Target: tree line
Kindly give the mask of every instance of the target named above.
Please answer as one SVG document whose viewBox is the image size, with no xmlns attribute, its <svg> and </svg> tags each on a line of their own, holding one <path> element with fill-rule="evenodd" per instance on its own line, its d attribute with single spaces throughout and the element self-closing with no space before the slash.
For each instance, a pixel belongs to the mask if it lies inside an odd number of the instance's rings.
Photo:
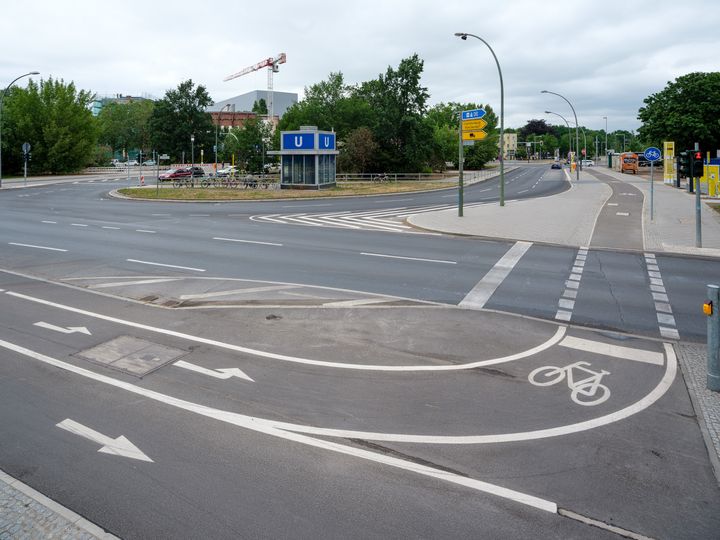
<svg viewBox="0 0 720 540">
<path fill-rule="evenodd" d="M 339 152 L 338 169 L 345 172 L 427 172 L 458 164 L 458 111 L 485 108 L 488 137 L 465 148 L 465 168 L 478 169 L 498 156 L 498 117 L 487 103 L 440 103 L 429 107 L 429 90 L 421 84 L 423 61 L 414 54 L 372 79 L 358 84 L 347 84 L 341 71 L 330 73 L 327 79 L 305 88 L 305 98 L 288 109 L 279 122 L 279 129 L 273 132 L 262 118 L 268 108 L 261 101 L 252 108 L 259 116 L 230 131 L 216 129 L 207 108 L 214 103 L 204 86 L 185 80 L 157 101 L 138 100 L 125 104 L 107 103 L 96 118 L 89 110 L 95 96 L 59 79 L 30 80 L 26 88 L 11 87 L 3 99 L 3 171 L 11 173 L 23 169 L 22 143 L 29 142 L 32 147 L 29 169 L 34 173 L 62 173 L 78 171 L 89 165 L 107 165 L 113 154 L 139 148 L 146 157 L 154 150 L 169 155 L 172 162 L 188 161 L 193 150 L 198 163 L 202 151 L 205 162 L 213 162 L 216 137 L 219 162 L 234 159 L 243 168 L 256 172 L 267 159 L 267 151 L 279 149 L 279 132 L 309 125 L 336 132 Z M 668 83 L 665 89 L 646 98 L 637 116 L 643 122 L 638 132 L 616 131 L 607 135 L 609 149 L 636 151 L 669 139 L 689 148 L 697 140 L 706 151 L 720 148 L 720 123 L 715 116 L 720 107 L 720 73 L 691 73 Z M 575 130 L 532 118 L 522 128 L 505 130 L 517 133 L 519 143 L 516 157 L 523 159 L 537 154 L 548 156 L 556 150 L 563 156 L 575 145 Z M 602 155 L 606 138 L 605 131 L 580 128 L 580 148 L 587 146 L 587 156 L 594 155 L 596 138 Z"/>
</svg>

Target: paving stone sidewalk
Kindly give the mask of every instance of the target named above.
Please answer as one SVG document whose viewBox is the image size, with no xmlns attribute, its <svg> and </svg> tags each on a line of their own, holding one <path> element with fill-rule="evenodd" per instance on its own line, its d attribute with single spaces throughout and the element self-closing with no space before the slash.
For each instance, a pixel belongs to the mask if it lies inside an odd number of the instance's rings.
<svg viewBox="0 0 720 540">
<path fill-rule="evenodd" d="M 36 539 L 91 540 L 99 539 L 108 540 L 117 538 L 78 515 L 41 494 L 23 483 L 0 471 L 0 540 L 19 539 Z"/>
</svg>

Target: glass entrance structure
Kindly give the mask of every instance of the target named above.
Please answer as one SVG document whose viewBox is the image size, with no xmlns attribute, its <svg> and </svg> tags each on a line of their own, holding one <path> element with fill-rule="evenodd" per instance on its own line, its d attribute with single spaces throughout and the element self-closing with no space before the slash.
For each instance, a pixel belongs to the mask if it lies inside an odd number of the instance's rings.
<svg viewBox="0 0 720 540">
<path fill-rule="evenodd" d="M 285 189 L 320 189 L 336 186 L 336 160 L 339 153 L 336 149 L 336 136 L 335 132 L 321 131 L 313 126 L 301 126 L 301 130 L 281 132 L 281 150 L 267 153 L 281 156 L 281 179 L 280 188 Z"/>
</svg>

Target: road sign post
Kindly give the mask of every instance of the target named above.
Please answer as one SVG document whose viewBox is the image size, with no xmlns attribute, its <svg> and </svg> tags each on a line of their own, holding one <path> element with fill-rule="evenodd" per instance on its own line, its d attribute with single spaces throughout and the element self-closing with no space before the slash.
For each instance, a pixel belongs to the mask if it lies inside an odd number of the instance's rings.
<svg viewBox="0 0 720 540">
<path fill-rule="evenodd" d="M 464 181 L 463 176 L 463 166 L 464 154 L 463 147 L 464 141 L 477 141 L 485 139 L 488 134 L 482 129 L 487 126 L 487 122 L 483 118 L 486 114 L 485 110 L 483 108 L 470 110 L 460 112 L 459 141 L 459 173 L 458 196 L 458 216 L 462 218 L 463 214 Z"/>
<path fill-rule="evenodd" d="M 661 153 L 659 149 L 655 147 L 648 147 L 644 152 L 645 157 L 650 163 L 650 206 L 651 222 L 654 218 L 654 162 L 660 159 Z"/>
</svg>

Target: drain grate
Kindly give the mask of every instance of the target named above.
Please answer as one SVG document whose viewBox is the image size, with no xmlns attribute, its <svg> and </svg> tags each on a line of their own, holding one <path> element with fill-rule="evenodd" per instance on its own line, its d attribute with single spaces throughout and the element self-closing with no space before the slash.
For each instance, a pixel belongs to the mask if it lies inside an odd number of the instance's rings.
<svg viewBox="0 0 720 540">
<path fill-rule="evenodd" d="M 138 377 L 142 377 L 187 354 L 187 351 L 166 346 L 129 336 L 121 336 L 76 354 L 80 358 L 118 370 Z"/>
</svg>

